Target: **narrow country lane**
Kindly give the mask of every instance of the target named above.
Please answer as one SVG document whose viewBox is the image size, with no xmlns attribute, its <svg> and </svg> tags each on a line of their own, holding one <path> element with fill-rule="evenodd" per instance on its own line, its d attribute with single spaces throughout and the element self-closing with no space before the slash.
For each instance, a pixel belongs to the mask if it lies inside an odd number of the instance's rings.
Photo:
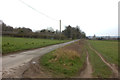
<svg viewBox="0 0 120 80">
<path fill-rule="evenodd" d="M 2 57 L 2 67 L 3 71 L 2 69 L 3 74 L 2 72 L 3 78 L 11 78 L 9 77 L 13 78 L 13 76 L 11 76 L 13 73 L 18 75 L 14 75 L 14 78 L 21 78 L 22 71 L 23 73 L 25 69 L 26 68 L 28 67 L 26 67 L 28 62 L 32 60 L 34 58 L 39 57 L 37 56 L 42 56 L 44 54 L 56 49 L 66 45 L 72 43 L 76 41 L 77 41 L 79 40 L 75 40 L 73 41 L 72 41 L 60 44 L 53 45 L 37 49 L 33 50 L 26 51 L 24 52 L 20 52 L 16 54 L 13 54 L 5 56 Z"/>
</svg>

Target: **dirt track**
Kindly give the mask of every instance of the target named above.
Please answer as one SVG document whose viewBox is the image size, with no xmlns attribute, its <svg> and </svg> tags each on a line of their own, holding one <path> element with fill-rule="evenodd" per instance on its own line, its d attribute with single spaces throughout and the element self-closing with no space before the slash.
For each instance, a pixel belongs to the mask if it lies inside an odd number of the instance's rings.
<svg viewBox="0 0 120 80">
<path fill-rule="evenodd" d="M 92 48 L 90 44 L 89 45 L 90 49 L 94 51 L 101 59 L 112 71 L 113 72 L 113 76 L 112 77 L 118 78 L 118 71 L 117 67 L 113 64 L 111 64 L 104 59 L 102 55 L 93 48 Z"/>
<path fill-rule="evenodd" d="M 86 52 L 87 56 L 86 65 L 87 63 L 85 70 L 82 71 L 79 77 L 82 78 L 92 78 L 92 67 L 89 60 L 89 56 L 88 52 Z"/>
<path fill-rule="evenodd" d="M 25 70 L 30 66 L 28 66 L 28 62 L 29 62 L 34 58 L 39 57 L 37 56 L 42 56 L 44 54 L 56 49 L 66 45 L 74 42 L 78 40 L 75 40 L 70 42 L 54 45 L 45 47 L 33 50 L 29 50 L 29 51 L 22 52 L 15 54 L 11 55 L 13 54 L 5 56 L 2 57 L 2 63 L 3 71 L 2 69 L 3 74 L 2 72 L 3 78 L 19 78 L 23 77 L 21 76 Z"/>
<path fill-rule="evenodd" d="M 93 72 L 92 67 L 89 60 L 89 56 L 88 52 L 85 53 L 87 54 L 86 61 L 86 65 L 85 69 L 84 69 L 81 71 L 79 76 L 75 76 L 75 78 L 93 78 L 92 73 Z M 118 72 L 117 68 L 113 65 L 112 65 L 105 60 L 100 54 L 101 53 L 99 53 L 89 45 L 90 49 L 94 51 L 101 59 L 113 72 L 113 74 L 112 78 L 115 77 L 113 78 L 118 78 Z M 47 76 L 46 76 L 46 72 L 44 76 L 44 70 L 39 66 L 39 72 L 39 74 L 37 74 L 32 78 L 36 77 L 40 78 L 47 77 L 48 77 L 49 78 L 53 76 L 48 72 L 47 71 Z M 34 71 L 37 71 L 38 69 L 36 70 L 35 70 L 36 68 L 37 67 L 38 67 L 38 66 L 34 66 L 33 67 L 33 63 L 31 66 L 32 68 L 31 67 L 27 72 L 27 74 L 26 72 L 24 76 L 26 77 L 28 73 L 29 74 L 31 71 L 31 70 L 32 69 L 32 71 Z M 34 73 L 31 73 L 31 75 L 34 75 Z M 43 74 L 41 74 L 42 72 Z M 71 48 L 71 47 L 70 46 L 70 48 Z M 37 61 L 36 60 L 36 62 L 37 62 Z M 35 73 L 36 73 L 37 72 L 35 72 Z M 30 78 L 30 75 L 29 76 Z"/>
</svg>

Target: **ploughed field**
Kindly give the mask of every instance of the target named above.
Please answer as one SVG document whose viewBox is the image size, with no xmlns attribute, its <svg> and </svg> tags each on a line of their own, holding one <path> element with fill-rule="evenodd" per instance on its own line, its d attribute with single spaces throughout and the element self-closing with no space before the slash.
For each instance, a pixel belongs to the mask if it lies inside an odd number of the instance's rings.
<svg viewBox="0 0 120 80">
<path fill-rule="evenodd" d="M 33 38 L 23 38 L 9 37 L 2 37 L 2 53 L 5 54 L 18 51 L 26 50 L 31 49 L 38 48 L 51 45 L 65 42 L 70 41 L 68 40 L 59 40 L 45 39 L 41 39 L 37 38 L 39 39 Z"/>
</svg>

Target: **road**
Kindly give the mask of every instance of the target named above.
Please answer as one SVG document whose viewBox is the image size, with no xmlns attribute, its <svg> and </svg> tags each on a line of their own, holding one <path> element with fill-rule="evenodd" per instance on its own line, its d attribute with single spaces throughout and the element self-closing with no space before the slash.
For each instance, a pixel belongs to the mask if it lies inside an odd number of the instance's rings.
<svg viewBox="0 0 120 80">
<path fill-rule="evenodd" d="M 17 70 L 15 68 L 23 65 L 26 64 L 34 58 L 39 57 L 37 56 L 42 56 L 44 54 L 56 49 L 64 46 L 68 44 L 72 43 L 76 41 L 77 41 L 79 40 L 75 40 L 73 41 L 72 41 L 60 44 L 53 45 L 41 48 L 40 48 L 33 50 L 29 50 L 24 52 L 20 52 L 16 54 L 13 54 L 5 56 L 2 57 L 2 65 L 3 69 L 2 67 L 3 71 L 2 70 L 3 74 L 3 77 L 8 78 L 10 78 L 5 74 L 11 74 L 12 72 L 12 70 Z"/>
</svg>

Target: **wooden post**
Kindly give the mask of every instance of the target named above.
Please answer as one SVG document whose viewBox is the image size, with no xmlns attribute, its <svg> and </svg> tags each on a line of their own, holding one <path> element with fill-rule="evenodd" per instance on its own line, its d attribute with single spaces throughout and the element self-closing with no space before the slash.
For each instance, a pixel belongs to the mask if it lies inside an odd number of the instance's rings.
<svg viewBox="0 0 120 80">
<path fill-rule="evenodd" d="M 60 23 L 60 41 L 61 39 L 61 20 L 59 21 Z"/>
</svg>

